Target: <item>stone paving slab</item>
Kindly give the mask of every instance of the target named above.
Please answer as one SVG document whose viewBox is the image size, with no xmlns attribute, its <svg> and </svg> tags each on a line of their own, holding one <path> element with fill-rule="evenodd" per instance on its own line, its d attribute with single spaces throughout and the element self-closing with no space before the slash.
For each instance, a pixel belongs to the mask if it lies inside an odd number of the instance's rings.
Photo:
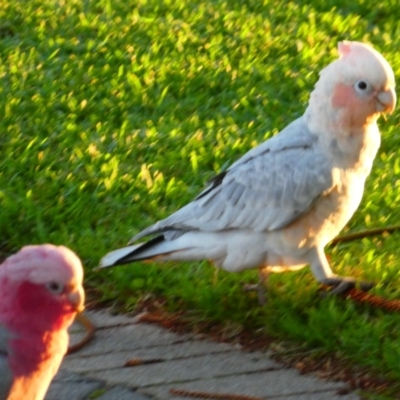
<svg viewBox="0 0 400 400">
<path fill-rule="evenodd" d="M 233 351 L 228 353 L 211 354 L 183 359 L 169 361 L 127 368 L 120 368 L 98 371 L 88 371 L 84 375 L 96 379 L 104 379 L 131 387 L 136 388 L 182 381 L 193 380 L 240 374 L 265 370 L 273 368 L 281 368 L 278 364 L 262 354 L 258 355 Z"/>
<path fill-rule="evenodd" d="M 77 353 L 65 358 L 63 363 L 63 367 L 80 373 L 89 370 L 94 371 L 98 371 L 106 369 L 119 368 L 123 367 L 128 360 L 137 359 L 146 362 L 157 362 L 192 357 L 207 354 L 214 354 L 232 351 L 232 347 L 226 344 L 219 344 L 208 341 L 196 341 L 195 344 L 192 341 L 188 342 L 173 344 L 169 344 L 162 346 L 154 346 L 150 348 L 142 348 L 117 352 L 113 352 L 99 355 L 84 355 Z"/>
<path fill-rule="evenodd" d="M 267 400 L 358 400 L 360 397 L 354 394 L 344 395 L 338 395 L 336 391 L 328 392 L 324 391 L 319 393 L 309 393 L 286 396 L 271 397 Z"/>
<path fill-rule="evenodd" d="M 339 397 L 334 393 L 345 386 L 343 383 L 322 381 L 311 376 L 301 375 L 296 371 L 291 369 L 282 369 L 275 371 L 261 372 L 231 375 L 222 377 L 212 377 L 208 379 L 202 379 L 191 381 L 181 381 L 163 385 L 146 387 L 141 389 L 143 393 L 154 396 L 158 399 L 177 399 L 180 397 L 169 394 L 169 388 L 197 391 L 206 391 L 216 393 L 227 393 L 245 395 L 266 398 L 270 399 L 276 397 L 298 396 L 305 393 L 316 395 L 325 392 L 329 392 L 330 396 Z M 341 396 L 341 400 L 348 400 L 349 397 Z"/>
<path fill-rule="evenodd" d="M 130 315 L 120 314 L 114 315 L 106 312 L 102 311 L 91 311 L 87 313 L 90 315 L 90 319 L 93 324 L 98 328 L 107 328 L 111 327 L 127 325 L 131 325 L 136 322 L 137 318 L 129 316 Z"/>
<path fill-rule="evenodd" d="M 105 354 L 142 348 L 156 346 L 162 346 L 175 343 L 182 343 L 188 339 L 184 336 L 179 336 L 166 330 L 160 335 L 160 328 L 154 325 L 142 324 L 135 324 L 130 325 L 97 330 L 95 338 L 86 346 L 79 351 L 79 356 L 90 355 L 96 355 Z"/>
<path fill-rule="evenodd" d="M 281 396 L 257 397 L 264 400 L 359 400 L 359 397 L 351 394 L 346 396 L 338 395 L 336 391 L 328 391 L 324 390 L 323 392 L 317 392 L 311 393 L 309 392 L 301 394 L 300 393 L 296 394 L 287 396 Z M 157 400 L 187 400 L 194 399 L 190 397 L 173 396 L 166 392 L 164 393 L 160 393 L 160 397 L 152 397 L 152 399 Z M 230 392 L 227 394 L 239 394 Z M 225 391 L 220 393 L 227 393 L 226 389 Z M 250 396 L 248 393 L 244 395 Z M 113 400 L 118 400 L 117 398 Z M 254 393 L 252 396 L 254 397 Z"/>
<path fill-rule="evenodd" d="M 220 393 L 240 394 L 259 397 L 268 400 L 358 400 L 359 396 L 353 393 L 345 396 L 338 396 L 337 391 L 346 385 L 342 383 L 325 381 L 310 375 L 301 375 L 295 370 L 286 368 L 271 359 L 267 353 L 259 352 L 243 352 L 228 344 L 215 343 L 208 340 L 202 340 L 194 335 L 178 335 L 157 326 L 140 323 L 136 323 L 137 319 L 126 316 L 112 316 L 104 312 L 88 312 L 87 315 L 98 328 L 95 339 L 77 353 L 66 356 L 60 370 L 52 384 L 45 400 L 87 400 L 91 399 L 108 400 L 183 400 L 183 397 L 174 396 L 169 393 L 170 388 Z M 134 358 L 145 362 L 135 367 L 123 367 L 126 361 Z M 81 328 L 72 327 L 72 341 L 82 335 Z"/>
<path fill-rule="evenodd" d="M 120 386 L 116 386 L 112 388 L 111 388 L 105 392 L 105 393 L 98 397 L 96 397 L 96 400 L 146 400 L 150 398 L 139 393 Z"/>
<path fill-rule="evenodd" d="M 86 399 L 94 392 L 104 386 L 103 382 L 88 379 L 77 374 L 69 373 L 65 370 L 61 370 L 54 379 L 46 395 L 45 400 L 81 400 Z"/>
</svg>

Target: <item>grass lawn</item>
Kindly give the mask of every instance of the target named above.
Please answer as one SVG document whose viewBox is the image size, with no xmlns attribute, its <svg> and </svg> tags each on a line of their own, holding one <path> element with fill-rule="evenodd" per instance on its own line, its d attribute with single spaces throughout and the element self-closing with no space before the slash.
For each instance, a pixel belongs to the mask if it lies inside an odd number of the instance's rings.
<svg viewBox="0 0 400 400">
<path fill-rule="evenodd" d="M 236 275 L 216 270 L 206 262 L 168 265 L 136 264 L 94 273 L 92 269 L 106 252 L 124 245 L 133 234 L 176 210 L 197 195 L 208 179 L 225 168 L 248 150 L 276 133 L 304 112 L 309 94 L 318 78 L 318 72 L 336 57 L 336 45 L 339 40 L 348 39 L 370 42 L 389 60 L 398 78 L 400 74 L 400 6 L 393 0 L 377 2 L 251 0 L 245 1 L 159 0 L 0 0 L 0 163 L 0 211 L 1 245 L 5 252 L 14 251 L 26 244 L 49 242 L 67 245 L 80 255 L 86 266 L 87 286 L 98 287 L 101 301 L 118 300 L 128 310 L 134 309 L 136 302 L 148 293 L 167 298 L 169 310 L 188 309 L 200 320 L 221 321 L 237 329 L 249 327 L 283 338 L 302 342 L 315 349 L 327 351 L 400 381 L 400 314 L 385 312 L 335 298 L 321 299 L 316 294 L 317 284 L 308 270 L 272 276 L 269 303 L 264 309 L 258 306 L 256 296 L 242 291 L 243 282 L 256 282 L 256 270 Z M 399 223 L 400 217 L 400 146 L 399 111 L 381 122 L 382 144 L 360 208 L 345 230 L 349 232 Z M 390 298 L 400 298 L 400 233 L 341 245 L 328 251 L 335 272 L 378 283 L 373 293 Z"/>
</svg>

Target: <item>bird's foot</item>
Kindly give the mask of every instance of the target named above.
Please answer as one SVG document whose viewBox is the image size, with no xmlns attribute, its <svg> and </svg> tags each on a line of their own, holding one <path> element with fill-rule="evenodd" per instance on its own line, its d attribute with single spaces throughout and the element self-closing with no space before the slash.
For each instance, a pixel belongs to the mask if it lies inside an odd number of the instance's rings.
<svg viewBox="0 0 400 400">
<path fill-rule="evenodd" d="M 242 289 L 246 292 L 257 291 L 258 301 L 261 306 L 265 306 L 267 302 L 266 288 L 261 280 L 259 283 L 255 284 L 245 284 Z"/>
<path fill-rule="evenodd" d="M 374 284 L 369 282 L 358 281 L 354 278 L 348 277 L 333 276 L 325 279 L 322 283 L 331 287 L 329 294 L 343 294 L 352 289 L 357 288 L 365 292 L 369 291 L 373 288 Z"/>
</svg>

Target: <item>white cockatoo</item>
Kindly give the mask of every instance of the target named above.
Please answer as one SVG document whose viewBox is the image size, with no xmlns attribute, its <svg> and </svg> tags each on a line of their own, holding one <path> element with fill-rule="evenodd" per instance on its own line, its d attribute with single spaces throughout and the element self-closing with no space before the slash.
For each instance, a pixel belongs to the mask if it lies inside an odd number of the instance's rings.
<svg viewBox="0 0 400 400">
<path fill-rule="evenodd" d="M 360 204 L 366 180 L 381 142 L 377 121 L 381 114 L 393 111 L 396 101 L 394 74 L 389 64 L 382 55 L 367 44 L 345 41 L 338 44 L 339 58 L 322 70 L 304 115 L 297 119 L 276 135 L 250 151 L 211 181 L 209 186 L 191 202 L 167 218 L 155 223 L 133 237 L 129 244 L 150 235 L 156 235 L 148 241 L 116 250 L 103 257 L 99 267 L 106 267 L 143 260 L 165 261 L 170 260 L 191 260 L 210 259 L 216 266 L 232 272 L 253 268 L 269 271 L 295 270 L 309 265 L 316 281 L 332 286 L 332 293 L 344 292 L 355 285 L 355 279 L 335 275 L 332 271 L 323 249 L 344 227 Z"/>
</svg>

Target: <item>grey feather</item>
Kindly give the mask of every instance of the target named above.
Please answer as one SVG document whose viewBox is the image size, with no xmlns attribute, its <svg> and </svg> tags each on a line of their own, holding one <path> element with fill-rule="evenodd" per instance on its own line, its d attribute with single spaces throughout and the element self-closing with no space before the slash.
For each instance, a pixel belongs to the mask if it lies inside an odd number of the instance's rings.
<svg viewBox="0 0 400 400">
<path fill-rule="evenodd" d="M 197 230 L 205 232 L 212 232 L 235 229 L 249 229 L 257 232 L 270 231 L 280 229 L 291 223 L 309 210 L 324 191 L 332 186 L 332 167 L 318 144 L 318 137 L 309 131 L 302 117 L 296 120 L 280 133 L 250 151 L 237 161 L 226 171 L 214 179 L 209 187 L 204 190 L 196 199 L 165 219 L 147 228 L 134 237 L 130 243 L 148 235 L 169 231 L 184 231 Z"/>
</svg>

